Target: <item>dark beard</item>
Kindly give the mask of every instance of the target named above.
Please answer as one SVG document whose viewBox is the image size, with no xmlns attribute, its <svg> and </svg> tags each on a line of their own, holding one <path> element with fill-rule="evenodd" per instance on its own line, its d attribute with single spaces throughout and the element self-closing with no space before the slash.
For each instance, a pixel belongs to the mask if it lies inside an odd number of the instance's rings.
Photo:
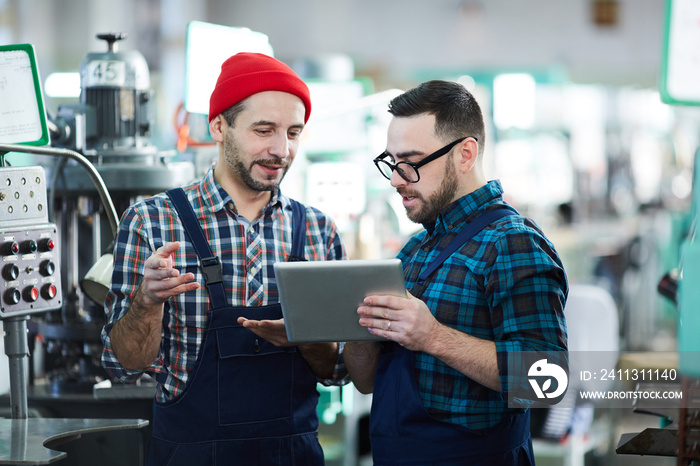
<svg viewBox="0 0 700 466">
<path fill-rule="evenodd" d="M 425 225 L 428 224 L 434 224 L 440 212 L 453 201 L 458 188 L 458 184 L 455 170 L 451 163 L 451 157 L 449 157 L 445 171 L 443 180 L 438 190 L 426 200 L 416 193 L 408 189 L 397 190 L 398 194 L 411 196 L 414 195 L 423 201 L 424 205 L 420 208 L 412 211 L 407 210 L 407 216 L 413 222 Z"/>
<path fill-rule="evenodd" d="M 288 165 L 285 169 L 283 175 L 278 182 L 277 180 L 267 180 L 263 181 L 255 179 L 251 173 L 252 169 L 255 164 L 262 164 L 285 165 L 279 157 L 274 157 L 264 160 L 258 160 L 251 163 L 250 166 L 246 167 L 240 155 L 240 151 L 235 141 L 231 138 L 227 137 L 224 143 L 224 154 L 227 165 L 241 180 L 249 189 L 262 192 L 265 191 L 276 192 L 282 179 L 288 170 Z"/>
</svg>

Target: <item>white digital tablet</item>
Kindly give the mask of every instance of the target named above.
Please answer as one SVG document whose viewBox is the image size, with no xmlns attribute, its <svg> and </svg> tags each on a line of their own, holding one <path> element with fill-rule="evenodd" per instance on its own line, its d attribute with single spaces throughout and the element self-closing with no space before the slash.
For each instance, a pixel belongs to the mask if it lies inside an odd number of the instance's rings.
<svg viewBox="0 0 700 466">
<path fill-rule="evenodd" d="M 312 261 L 304 262 L 277 262 L 274 267 L 288 340 L 295 343 L 310 342 L 383 340 L 383 338 L 370 334 L 368 330 L 360 325 L 357 309 L 365 297 L 372 294 L 385 294 L 406 297 L 406 291 L 401 262 L 397 259 L 377 260 Z"/>
</svg>

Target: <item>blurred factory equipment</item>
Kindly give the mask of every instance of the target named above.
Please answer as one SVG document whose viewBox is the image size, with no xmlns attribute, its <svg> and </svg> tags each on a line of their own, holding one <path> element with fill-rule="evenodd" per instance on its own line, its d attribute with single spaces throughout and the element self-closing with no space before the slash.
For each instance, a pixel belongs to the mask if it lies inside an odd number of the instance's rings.
<svg viewBox="0 0 700 466">
<path fill-rule="evenodd" d="M 572 466 L 584 466 L 586 455 L 602 449 L 606 445 L 610 445 L 613 434 L 613 419 L 609 412 L 595 417 L 596 405 L 591 401 L 583 401 L 578 398 L 578 392 L 585 390 L 608 390 L 612 381 L 592 379 L 584 381 L 571 376 L 568 391 L 560 403 L 548 409 L 533 409 L 531 413 L 532 419 L 533 444 L 537 452 L 538 458 L 565 458 L 564 464 Z M 567 322 L 570 374 L 574 374 L 587 367 L 615 367 L 619 353 L 618 310 L 612 296 L 601 286 L 574 283 L 571 286 L 564 311 Z M 606 458 L 611 452 L 605 451 Z"/>
<path fill-rule="evenodd" d="M 680 316 L 678 334 L 679 368 L 682 379 L 683 396 L 678 414 L 678 441 L 677 446 L 678 464 L 683 466 L 700 461 L 700 360 L 698 356 L 700 341 L 697 336 L 700 329 L 700 288 L 700 239 L 698 235 L 698 211 L 700 207 L 700 148 L 694 157 L 693 192 L 688 235 L 681 245 L 677 302 Z M 700 54 L 697 47 L 700 42 L 700 29 L 696 26 L 700 17 L 700 4 L 686 0 L 668 0 L 667 5 L 667 20 L 666 55 L 662 86 L 664 100 L 670 103 L 700 106 L 700 90 L 697 85 L 700 74 Z M 687 17 L 696 20 L 695 27 L 688 27 Z"/>
<path fill-rule="evenodd" d="M 692 209 L 690 214 L 692 221 L 686 240 L 681 245 L 681 262 L 677 296 L 678 308 L 680 314 L 678 335 L 679 367 L 682 378 L 683 397 L 678 415 L 678 451 L 679 465 L 685 465 L 700 460 L 700 363 L 698 356 L 700 342 L 697 335 L 700 328 L 700 290 L 697 285 L 700 281 L 700 239 L 698 235 L 698 210 L 700 206 L 700 150 L 696 153 L 695 162 Z"/>
<path fill-rule="evenodd" d="M 0 316 L 3 320 L 5 331 L 5 354 L 9 357 L 11 405 L 13 418 L 26 418 L 27 408 L 26 399 L 28 351 L 26 336 L 29 314 L 41 313 L 60 308 L 62 301 L 59 240 L 56 225 L 48 222 L 45 173 L 41 167 L 15 168 L 4 166 L 4 156 L 0 155 L 3 163 L 0 172 L 1 185 L 0 200 L 4 205 L 0 210 L 0 246 L 3 258 L 2 275 L 3 287 Z"/>
<path fill-rule="evenodd" d="M 678 354 L 677 363 L 680 379 L 673 385 L 681 391 L 682 398 L 671 403 L 664 409 L 656 409 L 654 413 L 666 419 L 667 425 L 659 429 L 648 429 L 638 434 L 627 434 L 623 436 L 617 449 L 618 453 L 667 456 L 676 456 L 678 466 L 696 464 L 700 459 L 700 360 L 698 356 L 700 341 L 697 337 L 700 326 L 700 288 L 700 243 L 698 239 L 698 210 L 700 206 L 700 150 L 696 146 L 693 164 L 693 179 L 691 205 L 688 215 L 688 226 L 680 243 L 678 268 L 661 279 L 658 286 L 658 291 L 677 305 L 678 313 Z M 700 29 L 696 26 L 700 17 L 700 5 L 690 0 L 666 0 L 666 29 L 660 88 L 661 97 L 666 104 L 700 106 L 700 89 L 697 85 L 700 75 L 700 55 L 698 47 L 700 43 Z M 638 384 L 637 390 L 653 390 L 658 388 L 653 384 Z M 639 405 L 634 410 L 643 412 L 644 407 Z"/>
<path fill-rule="evenodd" d="M 66 453 L 52 449 L 55 445 L 78 438 L 83 434 L 146 427 L 150 422 L 140 419 L 66 419 L 62 418 L 42 419 L 30 419 L 28 404 L 29 370 L 28 319 L 32 316 L 43 316 L 63 305 L 60 262 L 61 244 L 56 225 L 48 221 L 46 178 L 43 167 L 5 167 L 4 155 L 8 152 L 24 152 L 58 156 L 71 156 L 80 160 L 80 154 L 65 150 L 47 149 L 5 144 L 0 144 L 0 178 L 2 186 L 0 190 L 0 246 L 4 265 L 1 273 L 4 290 L 1 297 L 0 314 L 4 329 L 4 351 L 9 360 L 9 390 L 11 419 L 0 419 L 0 429 L 6 433 L 0 446 L 0 464 L 47 464 L 66 457 Z M 116 221 L 113 205 L 109 202 L 110 219 Z M 104 184 L 100 191 L 105 196 Z"/>
<path fill-rule="evenodd" d="M 150 87 L 149 69 L 143 55 L 137 51 L 119 51 L 118 46 L 127 36 L 121 33 L 97 34 L 106 44 L 106 51 L 88 53 L 80 64 L 81 91 L 80 102 L 60 105 L 55 116 L 48 118 L 52 146 L 72 150 L 83 155 L 96 169 L 104 183 L 119 214 L 139 196 L 153 194 L 188 183 L 194 176 L 193 164 L 174 160 L 175 151 L 160 151 L 149 140 L 154 123 L 154 94 Z M 50 174 L 49 208 L 55 219 L 59 234 L 65 241 L 61 257 L 64 298 L 60 311 L 44 315 L 31 327 L 42 347 L 36 349 L 35 354 L 43 354 L 44 367 L 34 367 L 34 373 L 45 376 L 53 393 L 92 391 L 93 384 L 105 377 L 99 361 L 101 350 L 100 330 L 104 323 L 103 304 L 111 274 L 111 243 L 116 232 L 116 219 L 109 219 L 109 228 L 105 228 L 105 211 L 94 185 L 74 158 L 63 157 L 47 168 Z"/>
<path fill-rule="evenodd" d="M 9 359 L 10 419 L 0 419 L 0 429 L 5 433 L 0 440 L 0 464 L 47 464 L 65 457 L 65 453 L 49 449 L 58 443 L 78 438 L 84 433 L 145 427 L 149 423 L 143 420 L 63 419 L 30 419 L 28 406 L 29 368 L 28 319 L 32 316 L 43 316 L 56 309 L 60 309 L 65 302 L 63 296 L 61 250 L 61 236 L 57 225 L 49 221 L 48 185 L 45 170 L 39 166 L 7 167 L 5 155 L 11 152 L 35 154 L 41 153 L 57 157 L 70 157 L 86 168 L 109 215 L 110 224 L 116 229 L 116 214 L 101 179 L 90 163 L 80 154 L 64 149 L 32 148 L 31 145 L 44 145 L 49 139 L 33 47 L 28 44 L 0 46 L 0 98 L 4 104 L 0 116 L 0 249 L 3 265 L 0 274 L 3 289 L 0 298 L 0 318 L 4 325 L 4 351 Z"/>
</svg>

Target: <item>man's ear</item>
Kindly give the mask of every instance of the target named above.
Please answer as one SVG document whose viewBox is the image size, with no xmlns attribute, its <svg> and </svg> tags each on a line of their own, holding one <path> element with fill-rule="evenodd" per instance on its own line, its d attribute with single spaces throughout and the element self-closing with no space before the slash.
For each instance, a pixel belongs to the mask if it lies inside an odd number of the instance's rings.
<svg viewBox="0 0 700 466">
<path fill-rule="evenodd" d="M 210 121 L 209 124 L 210 133 L 214 141 L 221 144 L 224 140 L 224 132 L 227 127 L 227 124 L 221 114 L 219 114 Z"/>
<path fill-rule="evenodd" d="M 473 138 L 468 138 L 458 144 L 458 153 L 459 167 L 460 171 L 465 173 L 471 170 L 476 164 L 478 157 L 478 142 Z"/>
</svg>

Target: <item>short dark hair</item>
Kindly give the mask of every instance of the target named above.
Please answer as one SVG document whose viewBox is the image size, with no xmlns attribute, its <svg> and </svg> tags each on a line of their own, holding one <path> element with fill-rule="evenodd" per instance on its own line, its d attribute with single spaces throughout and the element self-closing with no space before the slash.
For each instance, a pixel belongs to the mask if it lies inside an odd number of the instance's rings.
<svg viewBox="0 0 700 466">
<path fill-rule="evenodd" d="M 221 114 L 226 121 L 229 127 L 233 127 L 235 122 L 236 117 L 245 109 L 245 103 L 247 99 L 243 99 L 222 112 Z"/>
<path fill-rule="evenodd" d="M 482 113 L 479 105 L 472 94 L 462 85 L 456 82 L 437 80 L 432 80 L 421 84 L 392 99 L 389 105 L 389 113 L 396 117 L 409 117 L 424 114 L 431 114 L 435 116 L 435 135 L 447 142 L 466 136 L 474 137 L 478 140 L 481 153 L 484 142 L 484 123 Z"/>
</svg>

